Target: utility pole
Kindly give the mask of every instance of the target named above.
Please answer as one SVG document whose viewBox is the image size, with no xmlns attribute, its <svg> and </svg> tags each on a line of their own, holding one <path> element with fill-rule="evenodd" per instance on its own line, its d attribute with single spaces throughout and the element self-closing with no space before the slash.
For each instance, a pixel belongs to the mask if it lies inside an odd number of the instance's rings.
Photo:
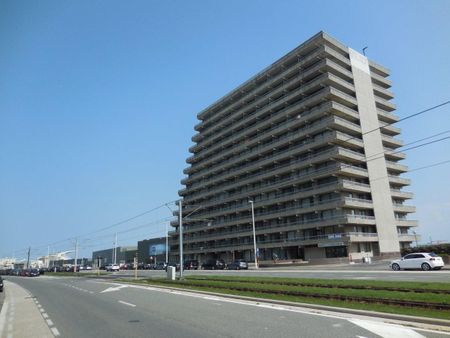
<svg viewBox="0 0 450 338">
<path fill-rule="evenodd" d="M 74 269 L 74 273 L 78 272 L 77 271 L 77 267 L 78 253 L 78 240 L 76 237 L 75 248 L 75 254 Z"/>
<path fill-rule="evenodd" d="M 50 246 L 48 246 L 48 250 L 47 261 L 47 265 L 46 263 L 47 267 L 46 265 L 47 269 L 48 269 L 50 265 Z"/>
<path fill-rule="evenodd" d="M 254 209 L 254 202 L 255 201 L 251 200 L 248 202 L 251 204 L 252 222 L 253 234 L 254 250 L 255 268 L 258 269 L 257 253 L 256 240 L 255 224 Z"/>
<path fill-rule="evenodd" d="M 31 248 L 30 246 L 28 250 L 28 254 L 27 257 L 28 255 L 27 262 L 27 269 L 29 269 L 30 261 L 30 254 Z"/>
<path fill-rule="evenodd" d="M 180 265 L 180 279 L 184 278 L 183 277 L 183 234 L 182 215 L 182 201 L 180 198 L 179 203 L 179 245 Z"/>
<path fill-rule="evenodd" d="M 117 233 L 115 233 L 114 252 L 113 250 L 114 255 L 113 259 L 114 265 L 116 265 L 117 255 Z"/>
<path fill-rule="evenodd" d="M 166 230 L 166 256 L 165 261 L 167 265 L 168 262 L 168 227 L 166 222 L 166 228 L 165 226 Z"/>
</svg>

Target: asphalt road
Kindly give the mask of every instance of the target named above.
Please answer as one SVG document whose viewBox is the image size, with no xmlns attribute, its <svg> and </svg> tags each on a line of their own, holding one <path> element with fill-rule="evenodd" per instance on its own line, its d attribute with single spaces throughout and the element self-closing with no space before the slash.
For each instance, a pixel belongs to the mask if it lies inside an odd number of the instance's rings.
<svg viewBox="0 0 450 338">
<path fill-rule="evenodd" d="M 103 280 L 96 280 L 80 278 L 42 276 L 37 278 L 7 277 L 8 280 L 25 288 L 34 296 L 41 309 L 45 312 L 62 337 L 108 338 L 113 337 L 181 337 L 185 338 L 210 337 L 331 337 L 335 338 L 342 337 L 442 337 L 445 335 L 434 332 L 414 331 L 400 326 L 390 326 L 384 323 L 355 317 L 345 318 L 331 314 L 298 308 L 291 308 L 203 295 L 169 291 L 146 287 L 119 285 Z"/>
</svg>

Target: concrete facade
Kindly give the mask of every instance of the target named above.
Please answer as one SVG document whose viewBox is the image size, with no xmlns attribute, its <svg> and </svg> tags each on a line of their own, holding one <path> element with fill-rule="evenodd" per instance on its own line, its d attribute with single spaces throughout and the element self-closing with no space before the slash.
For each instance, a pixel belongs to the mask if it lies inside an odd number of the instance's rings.
<svg viewBox="0 0 450 338">
<path fill-rule="evenodd" d="M 183 199 L 183 215 L 193 214 L 183 219 L 184 259 L 204 260 L 210 257 L 221 258 L 227 261 L 239 258 L 253 260 L 254 256 L 250 199 L 254 202 L 256 236 L 259 258 L 263 260 L 333 260 L 346 257 L 356 260 L 366 257 L 383 257 L 399 255 L 400 248 L 411 245 L 415 237 L 409 230 L 418 224 L 406 216 L 416 209 L 403 203 L 414 195 L 402 189 L 411 182 L 401 176 L 408 168 L 399 163 L 406 155 L 396 150 L 404 144 L 394 136 L 400 135 L 400 129 L 392 125 L 400 119 L 393 113 L 395 109 L 388 70 L 341 43 L 327 34 L 320 32 L 197 115 L 201 122 L 194 127 L 198 133 L 191 139 L 196 143 L 189 149 L 193 155 L 186 160 L 190 166 L 183 171 L 187 176 L 181 182 L 186 187 L 178 192 Z M 175 257 L 179 253 L 178 221 L 172 221 L 170 251 Z"/>
</svg>

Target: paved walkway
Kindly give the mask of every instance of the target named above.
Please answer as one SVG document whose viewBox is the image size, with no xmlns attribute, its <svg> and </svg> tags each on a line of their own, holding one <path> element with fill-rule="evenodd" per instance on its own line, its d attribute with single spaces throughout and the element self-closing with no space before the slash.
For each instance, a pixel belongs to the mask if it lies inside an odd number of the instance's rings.
<svg viewBox="0 0 450 338">
<path fill-rule="evenodd" d="M 60 334 L 53 332 L 50 327 L 51 326 L 47 315 L 43 309 L 37 304 L 32 296 L 23 288 L 9 281 L 5 281 L 5 290 L 4 288 L 5 298 L 0 314 L 0 338 L 51 338 Z"/>
</svg>

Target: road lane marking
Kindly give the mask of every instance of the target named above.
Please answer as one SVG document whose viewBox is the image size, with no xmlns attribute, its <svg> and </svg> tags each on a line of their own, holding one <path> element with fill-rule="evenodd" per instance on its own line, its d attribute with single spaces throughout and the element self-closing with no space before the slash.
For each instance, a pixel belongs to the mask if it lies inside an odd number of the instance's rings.
<svg viewBox="0 0 450 338">
<path fill-rule="evenodd" d="M 44 319 L 48 319 L 49 317 L 47 313 L 42 313 L 42 315 Z"/>
<path fill-rule="evenodd" d="M 426 337 L 411 329 L 402 326 L 384 323 L 379 323 L 372 321 L 363 320 L 357 319 L 349 319 L 348 321 L 354 324 L 363 328 L 364 329 L 376 334 L 384 338 L 396 337 L 409 338 L 424 338 Z"/>
<path fill-rule="evenodd" d="M 121 285 L 114 287 L 110 287 L 100 292 L 101 293 L 111 292 L 118 291 L 123 288 L 125 288 L 129 286 L 127 285 Z"/>
<path fill-rule="evenodd" d="M 53 328 L 50 328 L 55 337 L 60 336 L 60 334 L 57 328 L 55 327 L 51 327 Z"/>
<path fill-rule="evenodd" d="M 51 319 L 46 319 L 47 325 L 49 326 L 53 326 L 54 324 Z"/>
<path fill-rule="evenodd" d="M 133 304 L 123 301 L 119 300 L 118 302 L 125 305 L 132 307 L 137 307 L 135 306 L 137 305 Z"/>
</svg>

